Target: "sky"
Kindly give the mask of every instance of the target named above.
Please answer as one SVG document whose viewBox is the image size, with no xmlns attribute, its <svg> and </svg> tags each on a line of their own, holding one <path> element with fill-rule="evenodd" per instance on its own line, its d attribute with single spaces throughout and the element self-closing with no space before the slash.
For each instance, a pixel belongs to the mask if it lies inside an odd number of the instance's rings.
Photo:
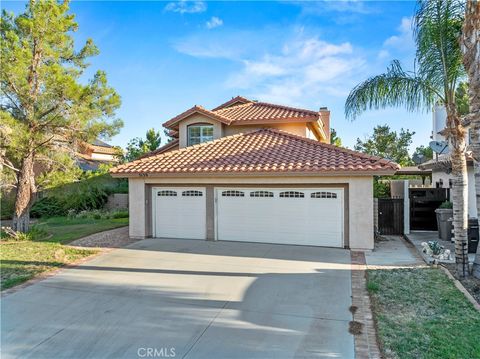
<svg viewBox="0 0 480 359">
<path fill-rule="evenodd" d="M 354 121 L 345 119 L 344 103 L 351 89 L 369 77 L 382 73 L 393 59 L 399 59 L 404 67 L 412 70 L 415 49 L 412 37 L 411 19 L 415 6 L 413 1 L 363 2 L 359 1 L 259 2 L 182 1 L 178 2 L 142 1 L 72 1 L 71 8 L 80 27 L 74 36 L 78 48 L 90 37 L 100 49 L 100 54 L 89 61 L 91 65 L 85 75 L 85 79 L 99 69 L 106 71 L 109 82 L 122 97 L 122 105 L 118 112 L 125 125 L 119 134 L 110 140 L 111 144 L 125 147 L 129 140 L 135 137 L 144 137 L 146 130 L 152 127 L 163 132 L 162 123 L 195 105 L 212 108 L 238 95 L 252 99 L 314 110 L 326 106 L 331 112 L 331 124 L 347 147 L 353 148 L 357 138 L 363 139 L 371 133 L 376 125 L 388 124 L 393 130 L 408 129 L 416 132 L 411 150 L 430 141 L 431 113 L 409 113 L 401 108 L 366 112 Z M 2 8 L 15 13 L 24 12 L 25 2 L 2 2 Z"/>
</svg>

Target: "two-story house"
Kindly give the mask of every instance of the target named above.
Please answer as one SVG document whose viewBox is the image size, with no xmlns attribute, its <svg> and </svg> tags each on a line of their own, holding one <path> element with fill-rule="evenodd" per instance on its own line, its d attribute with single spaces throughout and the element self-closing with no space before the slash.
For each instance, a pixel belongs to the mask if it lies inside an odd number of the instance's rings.
<svg viewBox="0 0 480 359">
<path fill-rule="evenodd" d="M 114 168 L 111 172 L 114 177 L 125 177 L 129 178 L 130 232 L 131 237 L 179 238 L 324 246 L 344 248 L 373 249 L 373 191 L 372 180 L 374 175 L 392 175 L 400 167 L 390 161 L 330 145 L 330 112 L 325 108 L 314 111 L 254 101 L 241 97 L 237 97 L 211 110 L 196 105 L 163 124 L 175 140 L 140 159 Z"/>
</svg>

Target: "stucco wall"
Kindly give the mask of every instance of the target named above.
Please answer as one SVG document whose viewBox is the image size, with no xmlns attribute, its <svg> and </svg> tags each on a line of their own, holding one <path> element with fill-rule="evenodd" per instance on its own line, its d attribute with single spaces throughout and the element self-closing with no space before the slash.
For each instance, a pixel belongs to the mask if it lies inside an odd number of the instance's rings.
<svg viewBox="0 0 480 359">
<path fill-rule="evenodd" d="M 249 132 L 261 128 L 274 128 L 305 137 L 307 137 L 307 128 L 306 123 L 287 123 L 283 124 L 279 123 L 274 125 L 245 125 L 237 126 L 233 125 L 229 126 L 224 125 L 223 130 L 224 136 L 234 135 L 235 134 Z"/>
<path fill-rule="evenodd" d="M 130 228 L 130 236 L 144 238 L 149 235 L 148 220 L 145 216 L 151 211 L 145 209 L 150 206 L 151 190 L 151 185 L 179 185 L 183 184 L 206 185 L 246 185 L 251 184 L 266 185 L 307 185 L 325 184 L 343 186 L 347 187 L 345 194 L 348 198 L 345 210 L 347 211 L 348 223 L 345 235 L 349 237 L 349 246 L 353 249 L 373 249 L 373 243 L 374 221 L 373 194 L 372 177 L 350 177 L 231 177 L 202 177 L 174 177 L 152 178 L 129 178 Z"/>
<path fill-rule="evenodd" d="M 179 127 L 179 148 L 183 148 L 187 146 L 187 142 L 188 138 L 187 131 L 188 126 L 193 124 L 200 123 L 207 123 L 213 125 L 213 138 L 216 139 L 222 137 L 222 125 L 220 122 L 216 121 L 204 116 L 200 115 L 194 115 L 180 122 Z"/>
<path fill-rule="evenodd" d="M 147 205 L 145 193 L 145 184 L 143 179 L 129 179 L 129 233 L 130 237 L 135 238 L 146 238 L 146 216 L 146 205 Z"/>
<path fill-rule="evenodd" d="M 469 217 L 473 218 L 477 218 L 476 197 L 474 181 L 474 170 L 472 166 L 468 166 L 468 209 Z M 432 186 L 436 188 L 436 184 L 441 178 L 443 181 L 443 188 L 449 188 L 449 180 L 453 178 L 451 174 L 446 174 L 445 172 L 437 170 L 432 170 Z"/>
</svg>

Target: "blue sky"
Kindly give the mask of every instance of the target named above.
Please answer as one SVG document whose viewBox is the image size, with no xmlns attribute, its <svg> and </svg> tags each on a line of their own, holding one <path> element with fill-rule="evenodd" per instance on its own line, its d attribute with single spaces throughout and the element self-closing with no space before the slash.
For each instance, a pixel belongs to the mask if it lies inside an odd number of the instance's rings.
<svg viewBox="0 0 480 359">
<path fill-rule="evenodd" d="M 117 115 L 126 123 L 120 134 L 111 139 L 112 144 L 123 146 L 133 137 L 143 136 L 148 128 L 161 129 L 162 123 L 196 104 L 212 108 L 236 95 L 240 95 L 254 99 L 316 110 L 325 105 L 331 110 L 331 121 L 346 146 L 353 147 L 357 137 L 363 138 L 370 133 L 375 125 L 388 123 L 393 129 L 407 128 L 416 132 L 412 148 L 430 142 L 431 118 L 430 113 L 408 113 L 401 108 L 367 112 L 353 122 L 345 119 L 343 105 L 351 88 L 368 77 L 383 72 L 392 59 L 400 59 L 406 68 L 413 69 L 414 47 L 410 25 L 415 3 L 408 1 L 369 2 L 351 1 L 301 2 L 163 2 L 157 1 L 139 2 L 73 1 L 71 11 L 76 14 L 79 29 L 75 36 L 78 46 L 91 37 L 100 49 L 100 55 L 92 59 L 89 74 L 98 68 L 106 71 L 110 82 L 122 97 L 122 106 Z M 3 8 L 16 13 L 23 11 L 25 4 L 21 2 L 3 2 Z"/>
</svg>

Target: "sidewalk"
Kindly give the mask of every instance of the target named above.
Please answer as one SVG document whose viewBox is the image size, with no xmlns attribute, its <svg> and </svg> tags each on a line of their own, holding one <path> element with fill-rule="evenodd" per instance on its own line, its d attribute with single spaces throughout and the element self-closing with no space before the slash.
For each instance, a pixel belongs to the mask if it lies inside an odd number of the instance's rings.
<svg viewBox="0 0 480 359">
<path fill-rule="evenodd" d="M 366 252 L 365 255 L 368 269 L 392 269 L 402 267 L 412 267 L 427 266 L 420 256 L 416 251 L 415 248 L 400 236 L 384 236 L 384 240 L 376 241 L 374 250 L 370 252 Z"/>
</svg>

